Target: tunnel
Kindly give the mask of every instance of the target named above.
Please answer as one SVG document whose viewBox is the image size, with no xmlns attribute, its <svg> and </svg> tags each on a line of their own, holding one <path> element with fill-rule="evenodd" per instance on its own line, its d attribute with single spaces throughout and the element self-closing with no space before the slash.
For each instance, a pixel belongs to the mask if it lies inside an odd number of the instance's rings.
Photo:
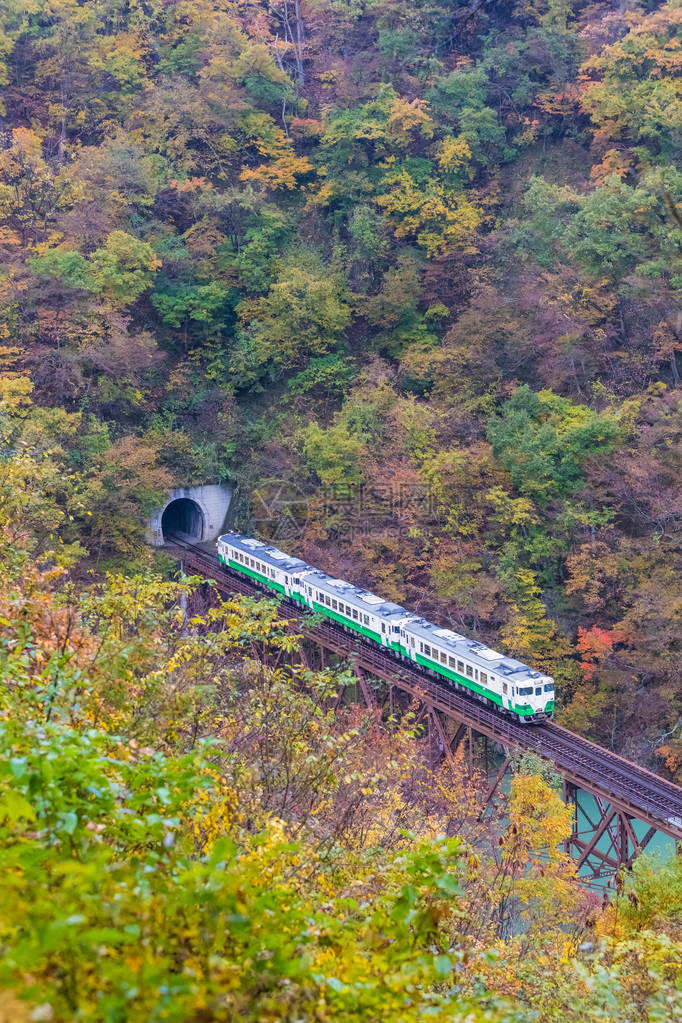
<svg viewBox="0 0 682 1023">
<path fill-rule="evenodd" d="M 192 499 L 183 497 L 170 502 L 164 510 L 162 517 L 162 531 L 165 538 L 170 534 L 180 534 L 195 540 L 202 540 L 204 532 L 204 516 L 198 504 Z"/>
</svg>

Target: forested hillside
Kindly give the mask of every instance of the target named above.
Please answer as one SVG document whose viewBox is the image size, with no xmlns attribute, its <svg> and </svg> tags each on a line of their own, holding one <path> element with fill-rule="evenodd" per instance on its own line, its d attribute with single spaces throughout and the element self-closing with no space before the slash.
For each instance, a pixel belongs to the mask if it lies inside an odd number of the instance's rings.
<svg viewBox="0 0 682 1023">
<path fill-rule="evenodd" d="M 143 521 L 174 484 L 230 483 L 235 489 L 231 523 L 544 669 L 556 678 L 560 721 L 682 783 L 682 170 L 682 3 L 650 0 L 7 0 L 0 4 L 0 683 L 0 1023 L 207 1023 L 211 1021 L 594 1023 L 680 1019 L 682 863 L 639 863 L 608 905 L 578 887 L 561 846 L 571 827 L 552 772 L 536 761 L 518 763 L 498 819 L 482 820 L 478 792 L 459 762 L 429 768 L 413 717 L 383 721 L 337 700 L 351 676 L 337 669 L 314 673 L 287 662 L 298 641 L 280 627 L 271 602 L 199 602 L 198 584 L 143 544 Z"/>
<path fill-rule="evenodd" d="M 402 0 L 132 1 L 7 0 L 0 13 L 2 148 L 0 155 L 0 305 L 4 398 L 26 412 L 22 443 L 61 453 L 78 499 L 62 538 L 81 542 L 99 567 L 142 559 L 142 519 L 170 483 L 230 482 L 238 486 L 235 524 L 272 535 L 315 562 L 503 646 L 556 676 L 564 722 L 679 779 L 682 765 L 679 650 L 682 642 L 680 588 L 682 412 L 680 405 L 682 177 L 678 168 L 682 117 L 682 7 L 674 2 L 584 3 L 568 0 L 473 3 Z M 278 493 L 277 513 L 250 521 L 250 494 Z"/>
</svg>

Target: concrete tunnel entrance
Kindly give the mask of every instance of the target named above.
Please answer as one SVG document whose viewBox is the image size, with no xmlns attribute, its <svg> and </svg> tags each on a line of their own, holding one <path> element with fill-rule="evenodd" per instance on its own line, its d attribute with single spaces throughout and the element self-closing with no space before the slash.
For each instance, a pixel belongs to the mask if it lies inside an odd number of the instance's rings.
<svg viewBox="0 0 682 1023">
<path fill-rule="evenodd" d="M 232 488 L 226 485 L 208 484 L 188 487 L 177 487 L 168 492 L 163 503 L 151 513 L 145 524 L 145 535 L 148 543 L 154 546 L 163 546 L 169 533 L 183 534 L 185 539 L 197 542 L 206 542 L 216 539 L 223 531 L 232 496 Z"/>
<path fill-rule="evenodd" d="M 164 510 L 161 523 L 163 536 L 166 537 L 170 534 L 181 534 L 188 538 L 200 541 L 204 539 L 204 516 L 200 507 L 195 501 L 189 498 L 182 497 L 170 502 Z"/>
</svg>

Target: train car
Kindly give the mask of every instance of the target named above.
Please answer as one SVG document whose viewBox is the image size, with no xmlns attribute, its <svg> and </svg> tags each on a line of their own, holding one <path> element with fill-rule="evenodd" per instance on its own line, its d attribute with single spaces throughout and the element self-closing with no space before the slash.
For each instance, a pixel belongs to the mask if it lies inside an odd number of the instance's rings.
<svg viewBox="0 0 682 1023">
<path fill-rule="evenodd" d="M 224 567 L 244 575 L 262 586 L 295 600 L 300 599 L 300 579 L 303 573 L 313 569 L 300 559 L 291 556 L 264 542 L 235 533 L 229 533 L 217 539 L 218 558 Z"/>
<path fill-rule="evenodd" d="M 554 710 L 554 679 L 512 658 L 451 630 L 441 628 L 394 603 L 343 580 L 337 579 L 267 543 L 233 532 L 220 537 L 217 543 L 219 559 L 226 569 L 245 575 L 265 589 L 289 598 L 373 642 L 414 663 L 448 683 L 524 723 L 539 723 L 550 718 Z"/>
<path fill-rule="evenodd" d="M 535 723 L 548 719 L 554 712 L 554 683 L 552 678 L 513 658 L 491 649 L 484 644 L 417 617 L 403 626 L 403 644 L 409 657 L 419 665 L 446 678 L 457 688 L 472 693 L 479 699 L 494 705 L 524 722 Z"/>
</svg>

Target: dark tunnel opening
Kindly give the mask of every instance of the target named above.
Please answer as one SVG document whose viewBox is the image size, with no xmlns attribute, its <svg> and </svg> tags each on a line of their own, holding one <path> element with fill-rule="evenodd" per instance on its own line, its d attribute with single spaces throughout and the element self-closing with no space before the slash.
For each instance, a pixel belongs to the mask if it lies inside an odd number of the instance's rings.
<svg viewBox="0 0 682 1023">
<path fill-rule="evenodd" d="M 174 533 L 196 540 L 202 540 L 204 523 L 202 511 L 196 502 L 188 498 L 180 498 L 173 501 L 165 508 L 162 518 L 162 530 L 164 537 Z"/>
</svg>

